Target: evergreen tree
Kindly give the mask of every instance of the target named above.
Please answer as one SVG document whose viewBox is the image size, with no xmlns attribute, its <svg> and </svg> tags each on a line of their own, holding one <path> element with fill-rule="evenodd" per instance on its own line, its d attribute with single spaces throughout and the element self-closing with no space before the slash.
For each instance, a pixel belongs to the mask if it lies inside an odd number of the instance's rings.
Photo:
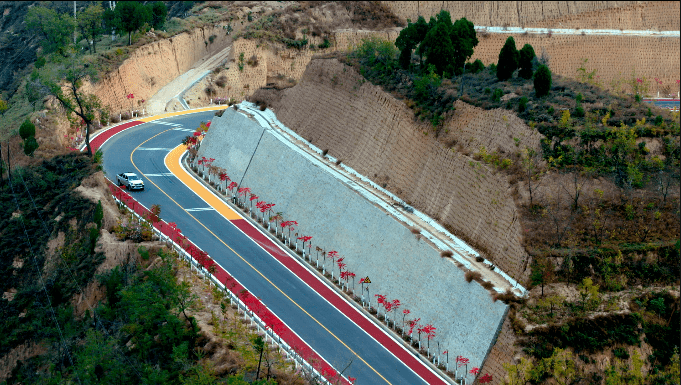
<svg viewBox="0 0 681 385">
<path fill-rule="evenodd" d="M 26 139 L 23 143 L 23 147 L 24 151 L 25 154 L 32 157 L 34 153 L 34 152 L 39 146 L 39 145 L 36 140 L 35 137 L 31 136 Z"/>
<path fill-rule="evenodd" d="M 518 68 L 519 56 L 513 37 L 509 36 L 506 41 L 500 52 L 497 67 L 497 78 L 501 81 L 507 80 L 512 77 L 514 71 Z"/>
<path fill-rule="evenodd" d="M 129 45 L 131 45 L 131 37 L 132 33 L 138 30 L 146 23 L 150 22 L 152 19 L 152 14 L 151 9 L 136 1 L 123 1 L 117 3 L 115 10 L 111 12 L 105 12 L 105 19 L 107 26 L 113 27 L 121 33 L 127 33 L 129 36 Z"/>
<path fill-rule="evenodd" d="M 22 140 L 26 140 L 30 137 L 34 137 L 35 135 L 35 126 L 30 120 L 26 119 L 21 125 L 19 131 Z"/>
<path fill-rule="evenodd" d="M 427 25 L 424 19 L 420 16 L 416 24 L 411 24 L 402 32 L 395 44 L 401 49 L 400 62 L 404 68 L 411 56 L 410 51 L 418 45 L 417 52 L 421 57 L 426 56 L 426 68 L 431 65 L 435 66 L 437 74 L 442 76 L 445 72 L 451 74 L 462 74 L 465 61 L 472 56 L 474 47 L 478 44 L 473 24 L 464 18 L 458 20 L 453 25 L 449 11 L 442 10 L 436 17 L 432 17 Z"/>
<path fill-rule="evenodd" d="M 551 88 L 552 82 L 552 75 L 550 69 L 544 65 L 540 65 L 536 72 L 534 74 L 534 84 L 536 96 L 540 97 L 548 95 Z"/>
<path fill-rule="evenodd" d="M 151 24 L 154 29 L 158 29 L 162 28 L 166 20 L 167 14 L 168 13 L 166 5 L 162 1 L 157 1 L 150 5 L 151 17 Z"/>
<path fill-rule="evenodd" d="M 454 23 L 452 32 L 450 38 L 456 51 L 454 58 L 455 73 L 460 75 L 463 71 L 464 63 L 474 54 L 474 48 L 478 43 L 473 23 L 469 21 L 464 17 L 458 20 Z"/>
<path fill-rule="evenodd" d="M 68 45 L 73 35 L 75 26 L 75 22 L 73 18 L 67 14 L 59 15 L 54 10 L 41 6 L 35 6 L 30 8 L 24 20 L 28 29 L 33 31 L 42 38 L 42 46 L 45 53 L 58 52 L 63 55 L 66 54 L 65 49 Z"/>
<path fill-rule="evenodd" d="M 520 60 L 519 65 L 520 67 L 519 76 L 525 79 L 531 79 L 533 74 L 532 61 L 536 56 L 535 52 L 533 48 L 530 44 L 525 44 L 521 50 L 519 58 Z"/>
<path fill-rule="evenodd" d="M 426 45 L 425 56 L 426 54 L 426 66 L 434 65 L 438 74 L 442 76 L 444 72 L 452 73 L 453 66 L 452 59 L 456 56 L 456 51 L 450 38 L 451 24 L 451 19 L 448 24 L 445 20 L 438 20 L 434 28 L 429 31 L 422 44 Z"/>
<path fill-rule="evenodd" d="M 80 13 L 77 20 L 79 28 L 82 34 L 88 41 L 91 53 L 96 53 L 96 44 L 100 37 L 105 32 L 103 20 L 104 9 L 100 4 L 88 6 L 85 10 Z"/>
</svg>

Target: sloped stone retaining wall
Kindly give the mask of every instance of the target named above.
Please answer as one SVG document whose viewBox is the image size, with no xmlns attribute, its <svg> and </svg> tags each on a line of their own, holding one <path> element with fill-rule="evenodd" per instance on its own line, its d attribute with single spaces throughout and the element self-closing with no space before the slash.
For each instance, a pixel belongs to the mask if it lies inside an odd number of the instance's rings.
<svg viewBox="0 0 681 385">
<path fill-rule="evenodd" d="M 281 212 L 286 220 L 296 220 L 299 224 L 297 234 L 313 236 L 312 253 L 314 257 L 316 246 L 337 251 L 347 265 L 348 270 L 356 273 L 358 282 L 359 277 L 370 276 L 372 281 L 370 294 L 386 294 L 389 300 L 398 299 L 403 303 L 398 313 L 401 320 L 401 309 L 410 309 L 412 318 L 421 318 L 420 324 L 432 323 L 436 328 L 436 337 L 431 343 L 431 349 L 440 342 L 441 350 L 449 350 L 451 356 L 462 355 L 469 358 L 472 366 L 481 366 L 508 307 L 499 301 L 493 302 L 488 292 L 476 282 L 467 283 L 463 272 L 450 259 L 441 258 L 438 251 L 422 240 L 417 239 L 407 228 L 326 171 L 321 163 L 312 161 L 292 144 L 283 142 L 269 129 L 265 129 L 253 120 L 232 109 L 227 109 L 222 117 L 214 119 L 199 152 L 199 156 L 215 158 L 213 165 L 224 168 L 231 179 L 252 190 L 261 200 L 276 204 L 274 211 Z"/>
</svg>

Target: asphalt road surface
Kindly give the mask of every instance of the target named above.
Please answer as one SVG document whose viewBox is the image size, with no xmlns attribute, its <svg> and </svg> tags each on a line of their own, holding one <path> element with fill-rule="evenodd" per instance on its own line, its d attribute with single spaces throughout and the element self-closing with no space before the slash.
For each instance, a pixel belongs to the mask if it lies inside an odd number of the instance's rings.
<svg viewBox="0 0 681 385">
<path fill-rule="evenodd" d="M 104 171 L 109 179 L 115 181 L 115 175 L 122 172 L 136 172 L 145 181 L 145 191 L 130 194 L 148 208 L 157 203 L 162 207 L 161 217 L 167 222 L 175 222 L 185 236 L 206 252 L 268 307 L 322 357 L 339 371 L 348 368 L 342 373 L 347 377 L 357 377 L 357 384 L 396 384 L 445 383 L 441 378 L 434 382 L 432 375 L 427 382 L 356 324 L 299 278 L 222 215 L 213 209 L 169 171 L 163 160 L 172 149 L 179 145 L 182 139 L 196 129 L 201 121 L 209 121 L 215 113 L 211 111 L 171 117 L 131 127 L 109 139 L 101 148 L 104 154 Z M 174 123 L 182 126 L 171 126 L 163 123 Z"/>
</svg>

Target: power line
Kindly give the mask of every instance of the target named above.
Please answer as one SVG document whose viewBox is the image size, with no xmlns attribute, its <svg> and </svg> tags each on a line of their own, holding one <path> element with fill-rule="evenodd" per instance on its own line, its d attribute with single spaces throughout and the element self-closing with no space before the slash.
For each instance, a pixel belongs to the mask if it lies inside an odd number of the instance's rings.
<svg viewBox="0 0 681 385">
<path fill-rule="evenodd" d="M 45 234 L 49 237 L 51 233 L 48 229 L 46 224 L 39 211 L 26 182 L 19 171 L 15 174 L 19 176 L 32 203 L 34 209 Z M 70 277 L 77 287 L 81 295 L 85 297 L 83 289 L 75 277 L 75 275 L 70 266 L 60 257 L 59 259 L 60 263 L 68 273 Z M 112 338 L 112 337 L 107 330 L 101 323 L 101 321 L 97 316 L 96 310 L 85 300 L 86 305 L 92 313 L 95 323 L 108 337 Z M 115 345 L 120 355 L 133 370 L 141 381 L 142 377 L 137 369 L 120 350 L 120 346 Z"/>
<path fill-rule="evenodd" d="M 26 238 L 26 242 L 28 246 L 30 255 L 44 293 L 50 310 L 50 316 L 55 324 L 58 331 L 59 337 L 71 365 L 75 367 L 71 354 L 66 343 L 60 326 L 56 318 L 55 312 L 48 293 L 41 273 L 36 260 L 27 230 L 22 217 L 17 219 L 21 224 Z M 20 206 L 14 190 L 13 184 L 10 178 L 9 182 L 13 197 L 18 210 L 21 211 Z M 82 385 L 82 383 L 76 371 L 74 371 L 78 383 Z M 8 144 L 8 160 L 10 155 L 9 146 L 9 141 Z"/>
</svg>

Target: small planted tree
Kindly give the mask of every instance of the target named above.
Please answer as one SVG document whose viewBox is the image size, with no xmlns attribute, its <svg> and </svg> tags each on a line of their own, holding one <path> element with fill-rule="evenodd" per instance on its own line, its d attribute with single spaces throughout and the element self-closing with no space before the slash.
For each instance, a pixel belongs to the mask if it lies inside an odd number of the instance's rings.
<svg viewBox="0 0 681 385">
<path fill-rule="evenodd" d="M 303 258 L 305 258 L 305 250 L 304 252 L 306 242 L 311 241 L 312 237 L 313 236 L 302 236 L 297 238 L 302 241 L 303 245 L 302 250 L 303 248 Z"/>
<path fill-rule="evenodd" d="M 540 65 L 537 70 L 534 74 L 534 81 L 535 93 L 537 97 L 542 97 L 548 95 L 552 85 L 552 75 L 550 69 L 545 65 Z"/>
<path fill-rule="evenodd" d="M 344 261 L 344 258 L 339 258 L 336 262 L 337 265 L 339 269 L 339 279 L 343 277 L 340 277 L 341 273 L 342 275 L 343 269 L 348 265 L 342 261 Z"/>
<path fill-rule="evenodd" d="M 260 198 L 256 195 L 252 193 L 250 193 L 249 200 L 250 204 L 249 209 L 249 214 L 252 214 L 253 210 L 253 201 L 258 199 Z M 257 220 L 257 216 L 256 214 L 256 218 Z M 259 203 L 261 202 L 256 202 Z"/>
<path fill-rule="evenodd" d="M 519 63 L 519 53 L 516 48 L 515 42 L 512 36 L 509 36 L 506 41 L 500 52 L 497 67 L 497 77 L 500 81 L 504 81 L 510 79 L 517 68 Z"/>
<path fill-rule="evenodd" d="M 404 309 L 403 311 L 403 315 L 402 332 L 402 336 L 406 335 L 405 334 L 405 319 L 406 315 L 410 314 L 410 310 L 406 309 Z"/>
<path fill-rule="evenodd" d="M 427 344 L 428 354 L 429 352 L 429 346 L 430 340 L 431 340 L 435 337 L 436 333 L 435 332 L 436 328 L 431 324 L 427 324 L 423 329 L 423 331 L 425 334 L 427 340 Z"/>
<path fill-rule="evenodd" d="M 237 190 L 238 195 L 244 197 L 244 207 L 245 205 L 245 198 L 250 192 L 250 188 L 246 187 L 242 187 Z"/>
<path fill-rule="evenodd" d="M 467 371 L 468 373 L 468 362 L 469 362 L 468 358 L 467 358 L 463 356 L 457 356 L 456 359 L 456 370 L 454 374 L 454 378 L 458 378 L 459 370 L 459 368 L 463 366 L 464 368 L 464 372 L 463 370 L 464 375 L 463 378 L 465 375 Z"/>
<path fill-rule="evenodd" d="M 332 259 L 332 268 L 335 263 L 335 260 L 338 256 L 338 252 L 334 250 L 333 250 L 326 253 L 326 258 L 328 258 Z M 331 270 L 332 280 L 333 278 L 333 267 Z M 325 273 L 324 270 L 323 273 Z"/>
</svg>

